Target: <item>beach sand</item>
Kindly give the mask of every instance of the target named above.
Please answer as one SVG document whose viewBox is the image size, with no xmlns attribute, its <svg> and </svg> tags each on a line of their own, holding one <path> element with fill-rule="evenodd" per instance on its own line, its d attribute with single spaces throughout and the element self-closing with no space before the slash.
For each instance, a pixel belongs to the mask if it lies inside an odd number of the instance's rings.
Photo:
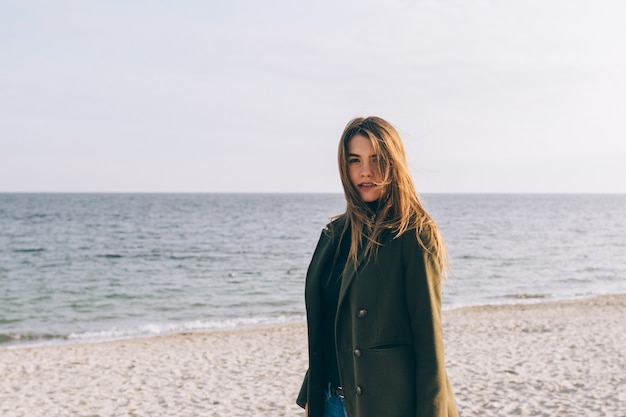
<svg viewBox="0 0 626 417">
<path fill-rule="evenodd" d="M 302 416 L 304 412 L 294 403 L 306 366 L 306 330 L 303 323 L 276 327 L 196 333 L 88 344 L 8 349 L 0 350 L 0 413 L 3 417 L 106 416 Z M 626 417 L 626 294 L 582 300 L 525 305 L 473 307 L 444 312 L 444 327 L 448 371 L 462 416 L 581 416 Z"/>
</svg>

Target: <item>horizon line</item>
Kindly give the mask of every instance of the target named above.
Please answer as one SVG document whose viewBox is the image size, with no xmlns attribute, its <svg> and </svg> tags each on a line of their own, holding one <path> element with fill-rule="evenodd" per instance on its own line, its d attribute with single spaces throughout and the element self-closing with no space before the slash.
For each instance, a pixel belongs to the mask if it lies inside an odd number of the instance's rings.
<svg viewBox="0 0 626 417">
<path fill-rule="evenodd" d="M 0 190 L 0 194 L 237 194 L 241 195 L 246 194 L 268 195 L 277 194 L 323 195 L 324 194 L 329 195 L 334 194 L 343 196 L 344 192 L 330 191 L 310 191 L 306 192 L 298 191 L 4 191 Z M 626 192 L 622 191 L 421 191 L 417 195 L 428 194 L 451 194 L 484 195 L 494 195 L 498 194 L 503 195 L 624 195 Z"/>
</svg>

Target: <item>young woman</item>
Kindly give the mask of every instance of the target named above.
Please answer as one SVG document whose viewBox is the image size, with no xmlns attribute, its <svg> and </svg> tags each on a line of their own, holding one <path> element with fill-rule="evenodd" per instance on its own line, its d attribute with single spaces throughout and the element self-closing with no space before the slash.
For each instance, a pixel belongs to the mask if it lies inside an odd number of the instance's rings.
<svg viewBox="0 0 626 417">
<path fill-rule="evenodd" d="M 447 263 L 447 252 L 436 224 L 423 208 L 412 182 L 402 142 L 396 130 L 385 120 L 375 117 L 350 120 L 343 133 L 339 145 L 338 162 L 347 205 L 345 213 L 337 217 L 323 231 L 308 269 L 305 288 L 309 349 L 309 365 L 297 402 L 310 417 L 408 417 L 457 417 L 458 413 L 444 364 L 441 316 L 441 286 Z"/>
</svg>

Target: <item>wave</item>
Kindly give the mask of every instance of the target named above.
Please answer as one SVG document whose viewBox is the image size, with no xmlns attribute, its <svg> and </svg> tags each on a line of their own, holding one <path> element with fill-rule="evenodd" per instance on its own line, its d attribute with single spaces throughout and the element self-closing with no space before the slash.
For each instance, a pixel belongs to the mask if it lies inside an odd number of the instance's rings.
<svg viewBox="0 0 626 417">
<path fill-rule="evenodd" d="M 510 294 L 503 296 L 506 298 L 520 300 L 541 299 L 546 299 L 551 298 L 551 294 L 529 294 L 524 293 L 520 294 Z"/>
<path fill-rule="evenodd" d="M 195 320 L 179 323 L 150 323 L 134 327 L 122 328 L 114 327 L 109 329 L 75 332 L 64 335 L 60 334 L 38 334 L 34 333 L 24 334 L 0 334 L 0 348 L 12 348 L 38 346 L 97 342 L 158 336 L 179 333 L 234 329 L 276 325 L 301 322 L 305 321 L 305 315 L 281 315 L 277 316 L 247 317 L 237 317 L 219 320 Z"/>
<path fill-rule="evenodd" d="M 60 342 L 68 340 L 67 335 L 47 334 L 40 334 L 30 333 L 22 334 L 14 333 L 4 334 L 0 333 L 0 348 L 4 345 L 19 345 L 21 346 L 33 344 L 44 344 L 55 341 Z"/>
</svg>

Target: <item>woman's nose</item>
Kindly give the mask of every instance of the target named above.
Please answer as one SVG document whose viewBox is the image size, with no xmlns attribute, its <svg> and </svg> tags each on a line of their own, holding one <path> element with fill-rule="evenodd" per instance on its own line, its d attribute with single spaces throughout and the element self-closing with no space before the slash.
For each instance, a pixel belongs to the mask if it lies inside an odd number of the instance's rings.
<svg viewBox="0 0 626 417">
<path fill-rule="evenodd" d="M 372 176 L 373 172 L 372 170 L 371 163 L 366 162 L 366 163 L 363 164 L 361 168 L 361 176 L 364 177 L 368 177 Z"/>
</svg>

